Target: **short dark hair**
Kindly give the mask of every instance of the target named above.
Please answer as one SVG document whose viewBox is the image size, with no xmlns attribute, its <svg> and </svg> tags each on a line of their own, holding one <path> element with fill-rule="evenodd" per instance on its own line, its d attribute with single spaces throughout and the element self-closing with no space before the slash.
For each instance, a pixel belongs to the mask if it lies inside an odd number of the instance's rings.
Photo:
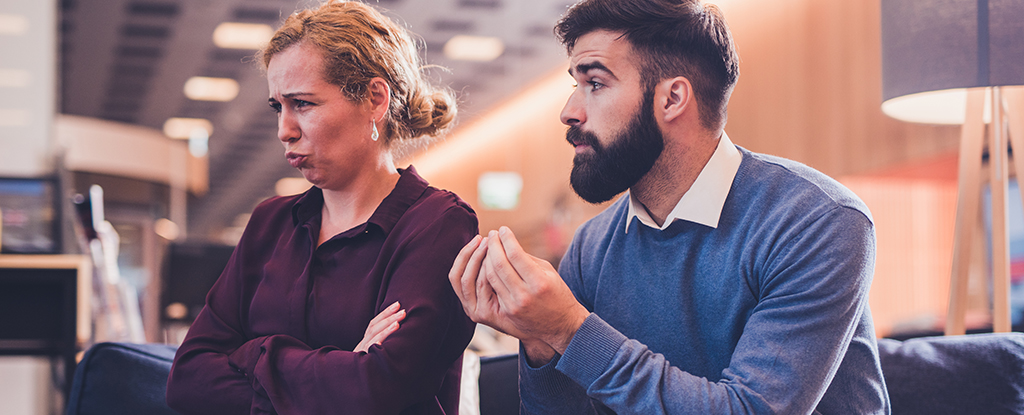
<svg viewBox="0 0 1024 415">
<path fill-rule="evenodd" d="M 642 73 L 654 75 L 644 78 L 645 88 L 651 88 L 662 80 L 677 76 L 683 76 L 690 80 L 695 92 L 701 122 L 705 128 L 713 130 L 725 126 L 728 99 L 739 75 L 738 59 L 731 35 L 720 9 L 712 4 L 703 4 L 698 0 L 582 0 L 571 7 L 555 27 L 555 34 L 570 54 L 578 38 L 598 30 L 621 32 L 639 58 L 638 68 Z"/>
</svg>

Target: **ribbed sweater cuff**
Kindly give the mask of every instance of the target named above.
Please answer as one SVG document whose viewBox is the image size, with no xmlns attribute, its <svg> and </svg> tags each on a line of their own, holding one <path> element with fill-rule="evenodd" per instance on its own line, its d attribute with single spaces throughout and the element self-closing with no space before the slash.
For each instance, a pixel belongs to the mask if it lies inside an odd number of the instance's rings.
<svg viewBox="0 0 1024 415">
<path fill-rule="evenodd" d="M 565 376 L 561 375 L 555 368 L 560 356 L 556 354 L 551 361 L 540 367 L 535 368 L 530 366 L 525 359 L 526 353 L 524 348 L 520 345 L 519 361 L 520 391 L 522 398 L 521 404 L 526 413 L 541 413 L 543 408 L 552 405 L 551 399 L 561 399 L 566 396 L 571 396 L 574 388 L 578 390 L 579 386 Z"/>
<path fill-rule="evenodd" d="M 577 331 L 563 355 L 556 364 L 556 369 L 589 390 L 591 384 L 607 370 L 618 351 L 627 338 L 595 314 L 591 313 Z"/>
</svg>

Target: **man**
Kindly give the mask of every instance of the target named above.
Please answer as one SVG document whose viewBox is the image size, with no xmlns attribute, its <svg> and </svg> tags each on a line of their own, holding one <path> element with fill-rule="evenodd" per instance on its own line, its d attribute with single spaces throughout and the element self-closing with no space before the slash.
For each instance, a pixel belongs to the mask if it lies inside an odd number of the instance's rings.
<svg viewBox="0 0 1024 415">
<path fill-rule="evenodd" d="M 583 0 L 570 9 L 555 29 L 570 55 L 570 73 L 578 84 L 560 116 L 576 153 L 570 181 L 576 193 L 591 203 L 603 202 L 628 189 L 628 193 L 578 230 L 557 272 L 547 263 L 525 253 L 507 227 L 470 241 L 456 260 L 449 278 L 470 318 L 521 339 L 520 391 L 524 413 L 716 414 L 733 413 L 807 414 L 814 413 L 880 414 L 890 412 L 867 301 L 874 258 L 873 225 L 867 208 L 847 188 L 800 163 L 750 152 L 733 145 L 724 131 L 728 98 L 739 74 L 732 39 L 718 8 L 692 0 Z"/>
</svg>

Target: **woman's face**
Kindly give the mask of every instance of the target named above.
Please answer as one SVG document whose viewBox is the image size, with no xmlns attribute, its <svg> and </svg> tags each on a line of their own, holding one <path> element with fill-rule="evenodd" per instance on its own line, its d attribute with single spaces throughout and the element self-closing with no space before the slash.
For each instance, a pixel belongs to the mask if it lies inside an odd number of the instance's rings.
<svg viewBox="0 0 1024 415">
<path fill-rule="evenodd" d="M 278 137 L 284 145 L 288 162 L 301 171 L 306 180 L 324 190 L 341 190 L 378 161 L 381 149 L 379 142 L 371 141 L 372 122 L 369 102 L 355 103 L 349 100 L 338 86 L 328 83 L 322 76 L 322 55 L 315 46 L 303 42 L 289 47 L 275 55 L 268 65 L 267 76 L 270 95 L 269 104 L 278 114 Z"/>
</svg>

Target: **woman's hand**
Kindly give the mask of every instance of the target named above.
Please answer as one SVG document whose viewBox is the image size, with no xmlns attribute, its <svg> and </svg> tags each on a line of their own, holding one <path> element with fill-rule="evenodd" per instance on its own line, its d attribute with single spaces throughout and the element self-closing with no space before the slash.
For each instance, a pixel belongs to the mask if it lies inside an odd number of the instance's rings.
<svg viewBox="0 0 1024 415">
<path fill-rule="evenodd" d="M 366 330 L 363 338 L 353 351 L 356 352 L 367 352 L 369 347 L 375 344 L 379 345 L 384 340 L 391 334 L 399 328 L 399 322 L 405 318 L 406 314 L 405 310 L 400 309 L 400 304 L 396 302 L 389 306 L 371 320 Z"/>
</svg>

